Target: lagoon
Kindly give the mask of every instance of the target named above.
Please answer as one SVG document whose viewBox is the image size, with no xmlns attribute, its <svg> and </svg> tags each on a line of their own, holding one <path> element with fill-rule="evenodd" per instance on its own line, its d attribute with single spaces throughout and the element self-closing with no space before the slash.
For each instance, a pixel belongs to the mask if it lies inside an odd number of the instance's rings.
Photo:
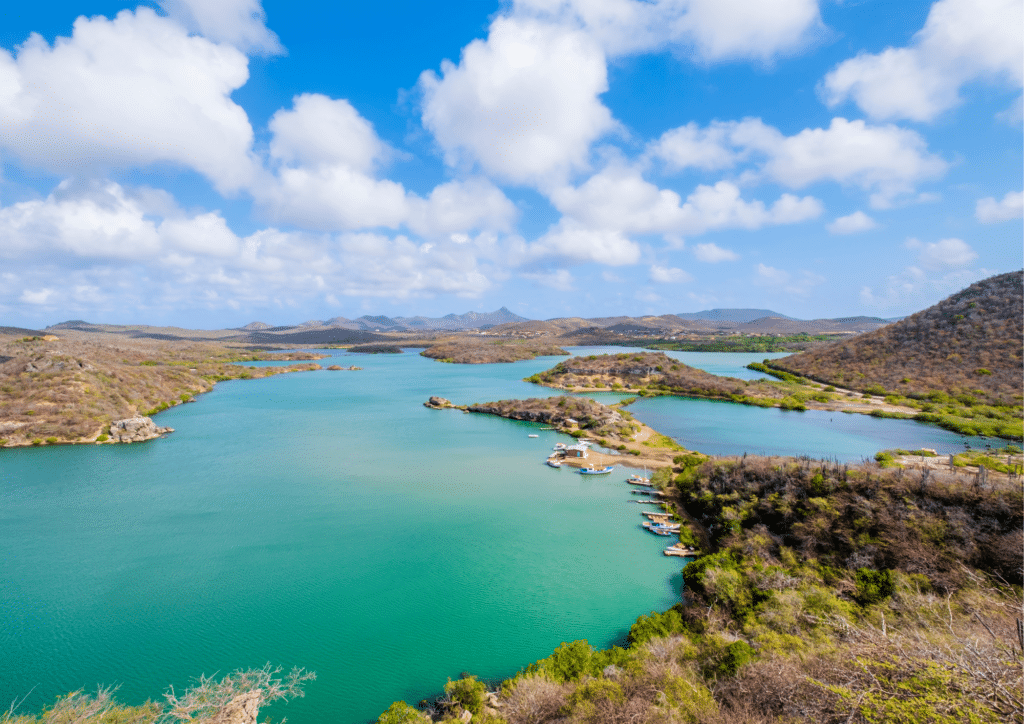
<svg viewBox="0 0 1024 724">
<path fill-rule="evenodd" d="M 120 684 L 119 700 L 138 704 L 196 676 L 271 663 L 317 670 L 304 698 L 265 712 L 298 724 L 371 721 L 395 698 L 413 702 L 438 692 L 445 679 L 466 670 L 489 679 L 505 677 L 567 640 L 585 638 L 600 648 L 621 640 L 636 616 L 678 601 L 680 561 L 659 555 L 666 541 L 644 534 L 622 474 L 592 479 L 542 465 L 547 450 L 564 437 L 517 421 L 423 408 L 430 394 L 464 403 L 555 394 L 521 379 L 553 365 L 559 357 L 508 364 L 463 366 L 439 363 L 415 355 L 351 355 L 336 349 L 321 364 L 360 365 L 363 371 L 321 371 L 222 383 L 196 402 L 161 412 L 156 421 L 178 431 L 164 439 L 134 445 L 4 449 L 0 457 L 0 702 L 25 698 L 21 711 L 36 711 L 61 693 L 98 684 Z M 640 399 L 630 408 L 639 419 L 703 452 L 765 452 L 859 459 L 902 440 L 906 447 L 956 448 L 964 438 L 917 423 L 829 413 L 843 422 L 828 426 L 816 415 L 676 398 Z M 716 370 L 743 369 L 741 362 L 712 353 L 702 361 Z"/>
</svg>

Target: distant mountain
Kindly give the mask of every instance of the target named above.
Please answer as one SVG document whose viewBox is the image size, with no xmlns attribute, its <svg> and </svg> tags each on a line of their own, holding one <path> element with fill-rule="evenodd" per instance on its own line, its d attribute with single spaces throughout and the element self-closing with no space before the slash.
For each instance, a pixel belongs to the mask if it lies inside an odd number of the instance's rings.
<svg viewBox="0 0 1024 724">
<path fill-rule="evenodd" d="M 260 331 L 270 329 L 272 325 L 262 322 L 258 321 L 254 321 L 244 326 L 239 328 L 239 329 L 247 331 Z"/>
<path fill-rule="evenodd" d="M 454 331 L 466 329 L 482 329 L 508 323 L 531 321 L 518 315 L 503 307 L 492 313 L 479 313 L 471 311 L 461 315 L 449 314 L 441 318 L 430 318 L 419 316 L 411 318 L 398 317 L 393 320 L 409 329 L 424 329 Z"/>
<path fill-rule="evenodd" d="M 890 392 L 924 394 L 934 390 L 975 395 L 989 402 L 1020 404 L 1022 389 L 1022 318 L 1024 314 L 1023 273 L 1019 271 L 992 277 L 976 283 L 927 309 L 871 332 L 773 361 L 773 366 L 808 376 L 821 381 L 862 390 L 876 385 Z"/>
<path fill-rule="evenodd" d="M 701 311 L 693 313 L 682 313 L 674 315 L 681 319 L 688 320 L 698 320 L 747 323 L 767 317 L 779 318 L 789 320 L 796 319 L 768 309 L 730 309 L 714 309 Z"/>
</svg>

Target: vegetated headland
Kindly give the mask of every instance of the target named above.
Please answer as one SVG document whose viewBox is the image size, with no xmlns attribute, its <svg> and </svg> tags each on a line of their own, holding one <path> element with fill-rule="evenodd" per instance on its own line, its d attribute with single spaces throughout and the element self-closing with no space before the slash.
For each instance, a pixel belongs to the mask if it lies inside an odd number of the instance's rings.
<svg viewBox="0 0 1024 724">
<path fill-rule="evenodd" d="M 584 397 L 567 396 L 520 400 L 506 400 L 458 406 L 445 398 L 432 397 L 423 405 L 435 409 L 455 408 L 468 412 L 494 415 L 510 419 L 541 423 L 579 439 L 585 438 L 615 453 L 590 450 L 587 459 L 564 461 L 571 466 L 588 464 L 598 466 L 617 464 L 638 468 L 654 469 L 670 463 L 673 456 L 686 449 L 670 438 L 637 421 L 622 405 L 633 401 L 629 398 L 615 405 L 605 405 Z"/>
<path fill-rule="evenodd" d="M 320 369 L 318 364 L 302 361 L 320 359 L 323 355 L 308 352 L 272 353 L 222 345 L 158 341 L 151 339 L 97 339 L 71 332 L 67 336 L 45 335 L 18 336 L 0 335 L 0 447 L 108 442 L 131 437 L 112 423 L 122 420 L 134 420 L 133 425 L 142 425 L 136 418 L 151 416 L 167 408 L 194 400 L 197 395 L 211 390 L 216 382 L 232 379 L 256 379 L 282 373 Z M 277 367 L 246 367 L 234 363 L 258 360 L 278 360 L 296 363 Z M 158 429 L 146 423 L 151 435 Z"/>
<path fill-rule="evenodd" d="M 361 344 L 348 347 L 348 351 L 352 353 L 375 354 L 400 354 L 404 351 L 401 346 L 392 344 L 374 344 Z"/>
<path fill-rule="evenodd" d="M 419 354 L 442 362 L 466 364 L 505 363 L 531 359 L 542 356 L 570 355 L 567 351 L 555 345 L 528 340 L 518 341 L 481 341 L 473 339 L 457 339 L 442 342 L 431 346 Z"/>
</svg>

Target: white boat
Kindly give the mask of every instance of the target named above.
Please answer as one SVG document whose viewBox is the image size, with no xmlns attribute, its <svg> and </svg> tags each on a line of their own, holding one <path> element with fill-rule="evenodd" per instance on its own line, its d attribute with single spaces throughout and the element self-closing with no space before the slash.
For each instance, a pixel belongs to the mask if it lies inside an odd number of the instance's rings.
<svg viewBox="0 0 1024 724">
<path fill-rule="evenodd" d="M 547 465 L 554 468 L 560 468 L 562 464 L 560 460 L 553 458 L 549 458 L 546 462 Z"/>
<path fill-rule="evenodd" d="M 537 434 L 529 434 L 528 437 L 531 438 L 537 438 L 540 436 Z"/>
<path fill-rule="evenodd" d="M 565 450 L 567 446 L 565 443 L 559 442 L 558 441 L 552 449 L 556 451 Z"/>
</svg>

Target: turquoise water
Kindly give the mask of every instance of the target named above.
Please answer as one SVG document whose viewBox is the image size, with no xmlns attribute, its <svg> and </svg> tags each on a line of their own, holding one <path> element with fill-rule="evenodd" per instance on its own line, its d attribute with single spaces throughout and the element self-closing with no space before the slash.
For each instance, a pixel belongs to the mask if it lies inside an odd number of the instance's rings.
<svg viewBox="0 0 1024 724">
<path fill-rule="evenodd" d="M 584 638 L 601 647 L 620 640 L 636 616 L 678 601 L 680 561 L 659 555 L 665 541 L 643 533 L 622 473 L 592 479 L 542 465 L 547 452 L 562 436 L 526 423 L 422 407 L 431 394 L 465 403 L 554 393 L 520 380 L 557 362 L 557 357 L 505 365 L 460 366 L 437 363 L 414 354 L 357 356 L 335 351 L 338 365 L 358 364 L 364 371 L 295 373 L 262 380 L 223 382 L 198 401 L 160 413 L 158 422 L 178 430 L 164 439 L 133 445 L 0 450 L 0 703 L 26 697 L 22 711 L 35 711 L 61 693 L 98 684 L 121 684 L 119 699 L 136 704 L 197 676 L 270 662 L 318 671 L 304 698 L 266 712 L 298 724 L 370 721 L 394 699 L 420 700 L 465 670 L 489 679 L 507 676 L 566 640 Z M 829 427 L 814 415 L 670 398 L 637 401 L 636 416 L 698 449 L 759 444 L 772 453 L 790 449 L 847 458 L 870 455 L 899 433 L 936 448 L 963 438 L 916 423 L 834 415 L 858 429 Z"/>
</svg>

